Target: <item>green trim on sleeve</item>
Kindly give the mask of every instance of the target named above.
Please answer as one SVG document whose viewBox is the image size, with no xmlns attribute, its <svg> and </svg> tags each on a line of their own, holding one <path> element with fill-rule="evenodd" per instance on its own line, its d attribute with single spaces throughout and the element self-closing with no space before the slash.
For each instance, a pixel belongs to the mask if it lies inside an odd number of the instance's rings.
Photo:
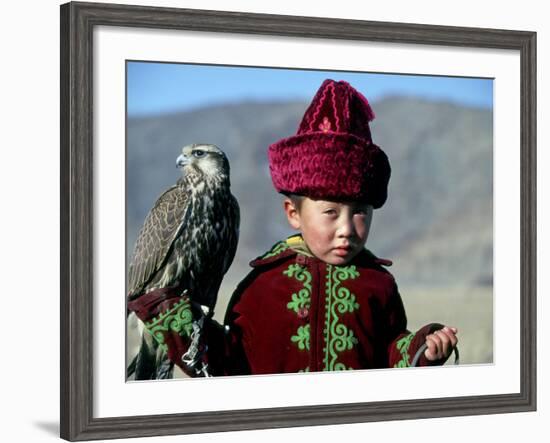
<svg viewBox="0 0 550 443">
<path fill-rule="evenodd" d="M 411 367 L 410 356 L 408 352 L 411 343 L 415 335 L 414 333 L 411 333 L 402 338 L 397 342 L 396 346 L 403 358 L 393 366 L 396 368 Z"/>
<path fill-rule="evenodd" d="M 146 328 L 157 341 L 162 349 L 167 352 L 169 347 L 165 344 L 164 333 L 166 332 L 173 331 L 182 336 L 190 337 L 192 330 L 192 314 L 189 301 L 187 298 L 183 298 L 169 309 L 145 324 Z"/>
</svg>

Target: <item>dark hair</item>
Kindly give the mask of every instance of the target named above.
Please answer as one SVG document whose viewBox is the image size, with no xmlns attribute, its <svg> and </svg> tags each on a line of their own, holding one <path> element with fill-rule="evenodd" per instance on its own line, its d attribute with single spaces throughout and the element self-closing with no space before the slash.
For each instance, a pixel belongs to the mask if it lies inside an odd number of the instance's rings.
<svg viewBox="0 0 550 443">
<path fill-rule="evenodd" d="M 300 211 L 303 200 L 305 196 L 297 194 L 283 192 L 281 194 L 290 199 L 293 204 L 298 211 Z"/>
</svg>

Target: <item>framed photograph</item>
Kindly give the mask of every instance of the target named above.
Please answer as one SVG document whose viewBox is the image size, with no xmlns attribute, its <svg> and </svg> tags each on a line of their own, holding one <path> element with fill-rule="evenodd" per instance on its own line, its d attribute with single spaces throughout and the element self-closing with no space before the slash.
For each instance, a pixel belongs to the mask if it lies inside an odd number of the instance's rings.
<svg viewBox="0 0 550 443">
<path fill-rule="evenodd" d="M 532 411 L 536 409 L 536 34 L 531 32 L 211 11 L 68 2 L 61 11 L 61 437 L 71 441 L 467 415 Z M 432 367 L 338 371 L 327 363 L 329 371 L 189 378 L 181 371 L 168 380 L 134 380 L 126 371 L 139 345 L 138 327 L 127 318 L 128 269 L 140 227 L 157 197 L 181 176 L 175 164 L 184 146 L 205 142 L 222 148 L 230 163 L 232 192 L 241 206 L 240 245 L 220 288 L 213 318 L 221 324 L 233 291 L 249 270 L 248 262 L 266 253 L 273 244 L 293 233 L 282 209 L 282 199 L 272 187 L 266 147 L 293 135 L 317 90 L 325 79 L 348 82 L 365 96 L 377 117 L 370 123 L 373 139 L 389 156 L 392 172 L 386 204 L 375 211 L 366 247 L 378 256 L 391 259 L 411 331 L 433 321 L 458 327 L 461 364 Z M 294 345 L 307 346 L 298 335 Z"/>
</svg>

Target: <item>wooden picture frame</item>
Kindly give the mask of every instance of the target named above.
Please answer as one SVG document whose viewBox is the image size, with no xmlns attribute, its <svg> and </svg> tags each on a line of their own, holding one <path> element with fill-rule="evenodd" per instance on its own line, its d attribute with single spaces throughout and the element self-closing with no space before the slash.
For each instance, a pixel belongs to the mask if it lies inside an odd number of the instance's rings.
<svg viewBox="0 0 550 443">
<path fill-rule="evenodd" d="M 198 10 L 129 6 L 93 3 L 69 3 L 61 6 L 61 293 L 61 437 L 71 441 L 301 426 L 528 411 L 536 410 L 536 34 L 532 32 L 395 23 Z M 93 30 L 99 26 L 184 30 L 296 37 L 302 39 L 314 38 L 448 46 L 454 47 L 507 49 L 519 52 L 521 69 L 520 82 L 520 180 L 521 208 L 520 212 L 521 286 L 519 295 L 520 315 L 520 393 L 473 396 L 257 409 L 99 418 L 93 415 L 94 374 L 93 369 L 93 228 L 94 216 L 93 193 L 93 65 Z"/>
</svg>

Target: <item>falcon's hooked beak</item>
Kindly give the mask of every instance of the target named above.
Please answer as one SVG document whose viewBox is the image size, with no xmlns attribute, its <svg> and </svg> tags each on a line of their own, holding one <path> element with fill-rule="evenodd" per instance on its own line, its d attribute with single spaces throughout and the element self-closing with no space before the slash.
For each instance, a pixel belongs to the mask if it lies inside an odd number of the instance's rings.
<svg viewBox="0 0 550 443">
<path fill-rule="evenodd" d="M 182 154 L 178 156 L 176 160 L 176 166 L 177 168 L 181 168 L 189 164 L 190 163 L 189 159 Z"/>
</svg>

